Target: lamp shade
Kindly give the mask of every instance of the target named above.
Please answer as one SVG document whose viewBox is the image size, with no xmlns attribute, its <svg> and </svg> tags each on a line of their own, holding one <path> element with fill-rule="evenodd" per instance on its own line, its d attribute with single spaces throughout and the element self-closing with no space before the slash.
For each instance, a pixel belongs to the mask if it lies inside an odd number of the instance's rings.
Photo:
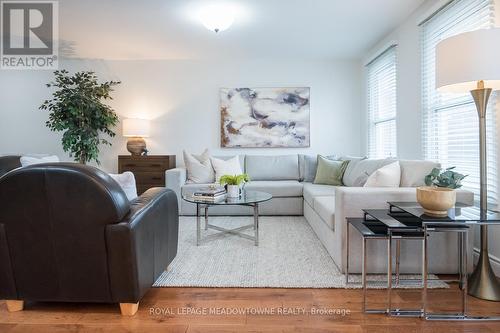
<svg viewBox="0 0 500 333">
<path fill-rule="evenodd" d="M 494 90 L 500 90 L 500 28 L 478 30 L 457 35 L 444 40 L 439 43 L 436 48 L 436 87 L 439 91 L 446 92 L 464 93 L 472 90 L 477 89 L 477 82 L 483 79 L 485 88 L 491 88 Z"/>
<path fill-rule="evenodd" d="M 133 118 L 123 119 L 123 137 L 149 137 L 150 124 L 149 120 Z"/>
</svg>

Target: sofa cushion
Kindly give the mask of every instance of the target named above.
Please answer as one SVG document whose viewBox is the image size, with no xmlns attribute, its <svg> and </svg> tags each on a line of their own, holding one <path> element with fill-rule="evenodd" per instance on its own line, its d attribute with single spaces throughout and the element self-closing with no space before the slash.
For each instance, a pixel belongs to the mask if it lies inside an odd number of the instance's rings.
<svg viewBox="0 0 500 333">
<path fill-rule="evenodd" d="M 335 196 L 320 196 L 314 198 L 313 204 L 313 208 L 316 213 L 320 216 L 323 221 L 330 229 L 334 230 L 335 206 Z"/>
<path fill-rule="evenodd" d="M 303 194 L 303 184 L 297 181 L 251 181 L 245 185 L 245 190 L 261 191 L 269 193 L 275 197 L 301 197 Z M 206 188 L 209 184 L 195 184 L 192 183 L 182 186 L 182 195 L 188 195 L 202 188 Z"/>
<path fill-rule="evenodd" d="M 306 182 L 304 182 L 303 185 L 303 191 L 304 201 L 305 199 L 312 208 L 313 206 L 313 201 L 315 197 L 322 196 L 334 196 L 335 194 L 335 186 L 328 185 L 314 184 Z"/>
<path fill-rule="evenodd" d="M 249 175 L 251 180 L 259 181 L 266 180 L 299 180 L 299 174 L 298 155 L 265 156 L 250 155 L 246 155 L 245 162 L 245 172 Z"/>
<path fill-rule="evenodd" d="M 345 186 L 354 187 L 363 187 L 367 179 L 373 172 L 382 167 L 391 163 L 395 162 L 396 159 L 388 158 L 386 159 L 371 159 L 351 160 L 348 165 L 343 178 L 343 182 Z"/>
<path fill-rule="evenodd" d="M 400 187 L 414 187 L 426 185 L 424 181 L 426 175 L 427 175 L 431 172 L 433 168 L 439 168 L 441 167 L 440 163 L 435 162 L 431 161 L 419 160 L 401 160 L 399 161 L 401 168 L 401 178 Z"/>
<path fill-rule="evenodd" d="M 301 197 L 303 194 L 303 186 L 301 182 L 290 180 L 292 181 L 252 181 L 246 184 L 245 187 L 246 190 L 261 191 L 269 193 L 275 197 Z"/>
</svg>

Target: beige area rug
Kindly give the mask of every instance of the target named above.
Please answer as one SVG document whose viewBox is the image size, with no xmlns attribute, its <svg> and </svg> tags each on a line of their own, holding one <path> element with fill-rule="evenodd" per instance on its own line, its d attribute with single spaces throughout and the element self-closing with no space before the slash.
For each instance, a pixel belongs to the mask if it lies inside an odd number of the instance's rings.
<svg viewBox="0 0 500 333">
<path fill-rule="evenodd" d="M 345 277 L 340 271 L 307 222 L 303 217 L 261 217 L 259 221 L 260 233 L 260 245 L 255 247 L 254 242 L 234 235 L 224 235 L 196 246 L 196 217 L 180 217 L 179 253 L 168 269 L 157 280 L 153 287 L 255 287 L 290 288 L 360 288 L 361 275 L 351 275 L 349 285 L 345 285 Z M 227 228 L 233 228 L 252 223 L 252 217 L 231 217 L 210 217 L 210 223 Z M 386 288 L 386 275 L 368 275 L 369 288 Z M 447 284 L 438 280 L 429 282 L 429 288 L 448 288 Z M 406 282 L 400 284 L 399 288 L 413 288 L 421 286 L 418 282 Z M 420 276 L 402 275 L 402 279 L 414 279 Z M 217 232 L 210 230 L 202 232 L 203 237 Z M 251 228 L 247 233 L 252 234 Z"/>
</svg>

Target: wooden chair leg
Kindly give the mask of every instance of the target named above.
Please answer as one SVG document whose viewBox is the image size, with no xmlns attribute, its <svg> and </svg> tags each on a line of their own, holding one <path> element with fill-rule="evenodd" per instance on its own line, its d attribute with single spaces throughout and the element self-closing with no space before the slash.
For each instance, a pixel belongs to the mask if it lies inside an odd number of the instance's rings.
<svg viewBox="0 0 500 333">
<path fill-rule="evenodd" d="M 7 308 L 9 312 L 13 312 L 22 311 L 24 307 L 24 301 L 20 300 L 6 300 L 6 302 Z"/>
<path fill-rule="evenodd" d="M 120 308 L 122 316 L 133 316 L 137 313 L 139 305 L 139 301 L 138 303 L 120 303 Z"/>
</svg>

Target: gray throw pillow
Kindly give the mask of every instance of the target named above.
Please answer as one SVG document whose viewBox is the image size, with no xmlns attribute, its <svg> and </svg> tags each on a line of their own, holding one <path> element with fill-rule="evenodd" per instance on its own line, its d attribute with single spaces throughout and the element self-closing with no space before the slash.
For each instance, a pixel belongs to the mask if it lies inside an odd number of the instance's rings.
<svg viewBox="0 0 500 333">
<path fill-rule="evenodd" d="M 344 174 L 343 181 L 344 185 L 352 187 L 363 187 L 368 177 L 374 172 L 384 166 L 392 163 L 396 161 L 395 159 L 391 158 L 387 158 L 385 159 L 371 159 L 351 160 L 347 169 Z"/>
<path fill-rule="evenodd" d="M 364 174 L 360 175 L 355 179 L 353 184 L 352 187 L 363 187 L 367 181 L 369 174 L 365 172 Z"/>
<path fill-rule="evenodd" d="M 358 162 L 362 161 L 363 160 L 368 158 L 366 157 L 341 156 L 343 157 L 338 158 L 343 161 L 349 161 L 349 163 L 344 173 L 343 178 L 343 184 L 346 186 L 353 186 L 354 182 L 358 183 L 357 180 L 361 175 L 353 175 L 353 171 L 355 168 Z M 365 180 L 366 182 L 366 180 L 368 176 L 366 176 Z"/>
<path fill-rule="evenodd" d="M 316 175 L 314 180 L 314 184 L 321 184 L 339 186 L 343 186 L 342 179 L 343 175 L 349 162 L 350 161 L 343 161 L 331 160 L 324 157 L 318 154 L 317 166 L 317 170 Z"/>
</svg>

